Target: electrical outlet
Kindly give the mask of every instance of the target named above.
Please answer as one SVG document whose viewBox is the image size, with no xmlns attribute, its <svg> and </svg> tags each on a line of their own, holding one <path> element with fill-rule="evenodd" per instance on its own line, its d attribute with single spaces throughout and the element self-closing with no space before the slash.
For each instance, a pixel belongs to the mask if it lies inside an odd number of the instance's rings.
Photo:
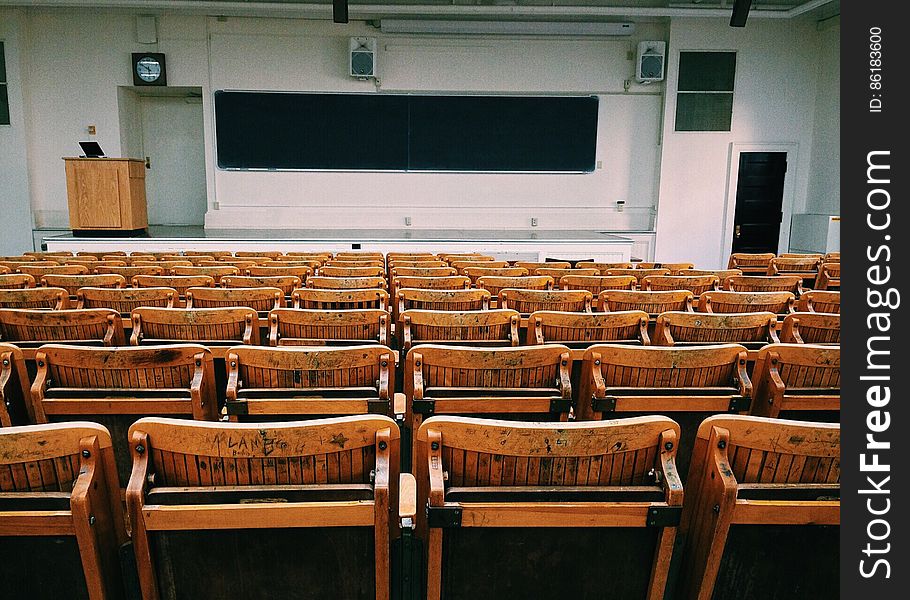
<svg viewBox="0 0 910 600">
<path fill-rule="evenodd" d="M 538 225 L 538 218 L 534 217 L 532 217 L 531 220 L 531 226 L 533 227 L 537 227 Z"/>
<path fill-rule="evenodd" d="M 410 216 L 406 216 L 404 220 L 405 222 L 405 226 L 411 226 L 412 224 L 412 219 Z"/>
<path fill-rule="evenodd" d="M 96 126 L 94 125 L 88 125 L 87 130 L 88 135 L 96 135 Z"/>
<path fill-rule="evenodd" d="M 599 160 L 597 161 L 596 162 L 596 169 L 602 169 L 603 167 L 603 161 Z"/>
</svg>

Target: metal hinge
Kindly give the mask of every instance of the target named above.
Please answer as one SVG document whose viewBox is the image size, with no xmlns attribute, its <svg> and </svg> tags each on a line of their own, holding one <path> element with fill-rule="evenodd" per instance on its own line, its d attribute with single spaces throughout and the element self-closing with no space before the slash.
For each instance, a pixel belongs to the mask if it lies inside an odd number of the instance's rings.
<svg viewBox="0 0 910 600">
<path fill-rule="evenodd" d="M 603 398 L 592 398 L 592 407 L 595 412 L 615 412 L 616 408 L 616 397 L 612 396 L 610 396 Z"/>
<path fill-rule="evenodd" d="M 675 527 L 679 525 L 681 520 L 682 506 L 654 506 L 649 508 L 646 520 L 646 526 L 651 527 Z"/>
<path fill-rule="evenodd" d="M 751 403 L 751 398 L 743 396 L 731 396 L 729 405 L 728 410 L 730 412 L 740 412 L 749 410 Z"/>
<path fill-rule="evenodd" d="M 412 400 L 412 412 L 417 414 L 428 415 L 433 415 L 435 411 L 435 400 L 419 399 Z"/>
<path fill-rule="evenodd" d="M 462 519 L 462 508 L 459 506 L 447 506 L 437 507 L 427 505 L 427 518 L 429 527 L 434 528 L 452 528 L 461 527 Z"/>
</svg>

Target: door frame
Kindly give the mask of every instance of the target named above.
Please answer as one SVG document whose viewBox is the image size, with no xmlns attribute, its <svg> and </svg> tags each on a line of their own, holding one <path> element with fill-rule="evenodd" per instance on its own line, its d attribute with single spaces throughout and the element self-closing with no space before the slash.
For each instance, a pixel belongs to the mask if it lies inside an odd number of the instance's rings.
<svg viewBox="0 0 910 600">
<path fill-rule="evenodd" d="M 726 197 L 724 212 L 724 229 L 721 242 L 721 259 L 726 265 L 726 259 L 732 252 L 736 197 L 739 174 L 739 155 L 743 152 L 783 152 L 787 154 L 787 167 L 782 198 L 782 215 L 777 250 L 777 254 L 788 251 L 795 192 L 796 168 L 799 144 L 794 142 L 761 143 L 731 142 L 728 160 L 728 171 Z"/>
</svg>

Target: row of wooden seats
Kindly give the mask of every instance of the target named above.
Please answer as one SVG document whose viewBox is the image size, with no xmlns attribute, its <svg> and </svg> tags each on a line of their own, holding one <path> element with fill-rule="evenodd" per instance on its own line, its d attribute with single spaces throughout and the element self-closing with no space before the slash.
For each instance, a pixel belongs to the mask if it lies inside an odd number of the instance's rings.
<svg viewBox="0 0 910 600">
<path fill-rule="evenodd" d="M 840 438 L 838 425 L 726 415 L 707 418 L 693 434 L 694 452 L 688 481 L 680 480 L 676 461 L 683 429 L 671 418 L 655 416 L 585 423 L 522 423 L 448 416 L 430 417 L 416 432 L 417 456 L 412 474 L 398 472 L 401 432 L 390 418 L 374 415 L 285 423 L 201 423 L 162 418 L 142 418 L 128 432 L 132 464 L 125 494 L 131 532 L 127 534 L 111 435 L 100 425 L 82 422 L 0 429 L 0 529 L 4 595 L 25 598 L 125 598 L 141 590 L 141 598 L 375 598 L 624 598 L 727 598 L 752 595 L 788 599 L 837 596 Z M 580 564 L 596 565 L 597 576 L 579 576 Z M 39 563 L 54 565 L 51 575 Z"/>
<path fill-rule="evenodd" d="M 811 286 L 817 289 L 840 289 L 840 251 L 824 254 L 786 254 L 776 255 L 772 253 L 732 253 L 728 262 L 728 268 L 741 270 L 745 274 L 773 275 L 786 274 L 798 275 L 815 283 Z"/>
</svg>

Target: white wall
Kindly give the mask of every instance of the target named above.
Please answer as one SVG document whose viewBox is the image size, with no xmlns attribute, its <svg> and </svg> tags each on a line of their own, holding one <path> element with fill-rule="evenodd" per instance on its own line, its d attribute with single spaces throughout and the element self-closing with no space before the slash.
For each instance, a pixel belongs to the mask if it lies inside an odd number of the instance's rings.
<svg viewBox="0 0 910 600">
<path fill-rule="evenodd" d="M 816 55 L 816 69 L 818 80 L 815 101 L 815 115 L 812 139 L 812 149 L 809 176 L 809 184 L 804 212 L 835 215 L 840 215 L 840 21 L 838 16 L 820 24 L 817 36 Z"/>
<path fill-rule="evenodd" d="M 26 148 L 26 136 L 21 67 L 22 53 L 21 28 L 23 20 L 21 11 L 0 9 L 0 40 L 4 45 L 10 114 L 10 125 L 0 125 L 0 207 L 2 214 L 0 221 L 0 255 L 14 255 L 32 248 L 32 219 L 29 201 L 29 187 Z"/>
<path fill-rule="evenodd" d="M 688 260 L 706 268 L 725 265 L 731 247 L 722 243 L 721 233 L 727 228 L 726 210 L 729 163 L 732 143 L 795 143 L 797 157 L 789 156 L 787 178 L 794 178 L 794 212 L 804 212 L 816 106 L 817 50 L 815 23 L 809 20 L 771 20 L 751 19 L 745 28 L 730 28 L 726 19 L 689 19 L 672 19 L 670 31 L 668 70 L 655 256 L 660 261 Z M 731 132 L 675 132 L 676 88 L 679 52 L 687 50 L 737 50 L 737 60 Z"/>
</svg>

